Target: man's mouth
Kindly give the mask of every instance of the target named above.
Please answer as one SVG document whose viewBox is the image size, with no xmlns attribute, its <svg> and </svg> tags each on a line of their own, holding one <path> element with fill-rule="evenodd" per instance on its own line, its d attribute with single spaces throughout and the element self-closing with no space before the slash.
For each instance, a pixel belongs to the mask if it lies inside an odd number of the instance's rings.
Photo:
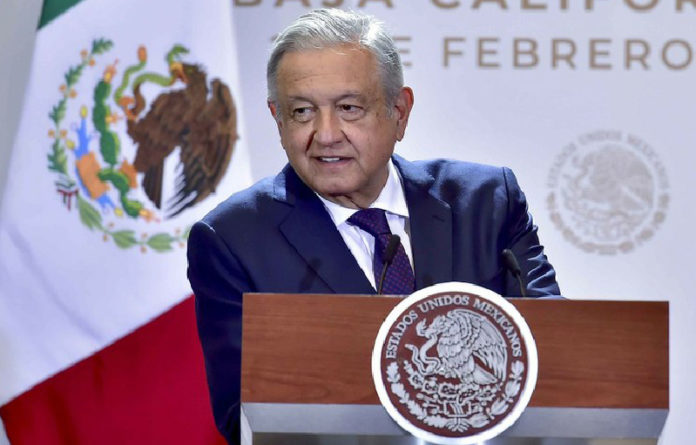
<svg viewBox="0 0 696 445">
<path fill-rule="evenodd" d="M 322 162 L 331 163 L 338 162 L 345 159 L 346 158 L 338 157 L 319 157 L 318 159 Z"/>
</svg>

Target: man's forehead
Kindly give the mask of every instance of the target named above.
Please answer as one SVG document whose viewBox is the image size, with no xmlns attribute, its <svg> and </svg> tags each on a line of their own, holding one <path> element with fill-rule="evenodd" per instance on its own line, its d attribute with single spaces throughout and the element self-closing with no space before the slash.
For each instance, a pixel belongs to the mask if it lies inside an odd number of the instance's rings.
<svg viewBox="0 0 696 445">
<path fill-rule="evenodd" d="M 333 54 L 331 55 L 344 56 L 353 55 L 357 53 L 364 54 L 368 56 L 374 57 L 371 51 L 365 47 L 355 43 L 341 43 L 339 44 L 324 46 L 317 45 L 317 46 L 293 48 L 285 52 L 279 61 L 279 65 L 281 65 L 285 59 L 300 56 L 306 56 L 313 57 L 320 53 Z"/>
<path fill-rule="evenodd" d="M 290 52 L 284 55 L 279 64 L 277 80 L 278 92 L 286 100 L 314 100 L 318 98 L 335 101 L 344 98 L 364 99 L 376 95 L 381 88 L 380 78 L 373 55 L 368 51 L 355 45 L 343 46 Z"/>
<path fill-rule="evenodd" d="M 377 64 L 375 56 L 367 49 L 355 44 L 343 44 L 324 48 L 299 49 L 289 51 L 282 56 L 279 62 L 277 71 L 278 77 L 290 75 L 291 76 L 311 71 L 319 73 L 324 72 L 330 72 L 333 67 L 334 69 L 336 64 L 363 64 L 362 70 L 370 69 L 377 70 Z"/>
</svg>

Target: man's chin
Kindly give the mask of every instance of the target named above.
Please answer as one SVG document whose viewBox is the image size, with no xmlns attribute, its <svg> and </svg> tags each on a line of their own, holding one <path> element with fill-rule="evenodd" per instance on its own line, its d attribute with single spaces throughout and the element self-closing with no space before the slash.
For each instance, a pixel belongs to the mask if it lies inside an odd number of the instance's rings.
<svg viewBox="0 0 696 445">
<path fill-rule="evenodd" d="M 339 201 L 350 197 L 350 192 L 345 190 L 339 189 L 320 189 L 317 193 L 326 199 L 333 202 Z"/>
<path fill-rule="evenodd" d="M 318 192 L 322 197 L 331 202 L 347 208 L 357 209 L 368 208 L 375 198 L 370 198 L 360 193 L 353 191 L 346 191 L 344 190 L 340 191 L 334 190 L 329 193 L 328 191 L 323 192 Z"/>
<path fill-rule="evenodd" d="M 327 197 L 327 199 L 334 197 L 338 197 L 346 195 L 350 195 L 357 192 L 358 187 L 354 184 L 348 183 L 350 182 L 336 176 L 326 175 L 319 176 L 317 175 L 310 184 L 310 188 L 311 188 L 321 195 Z"/>
</svg>

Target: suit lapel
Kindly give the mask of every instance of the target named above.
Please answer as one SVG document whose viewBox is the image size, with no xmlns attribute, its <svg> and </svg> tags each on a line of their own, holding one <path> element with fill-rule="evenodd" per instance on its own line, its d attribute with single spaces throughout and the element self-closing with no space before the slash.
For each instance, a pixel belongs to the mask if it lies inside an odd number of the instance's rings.
<svg viewBox="0 0 696 445">
<path fill-rule="evenodd" d="M 274 197 L 293 206 L 288 215 L 281 223 L 279 227 L 286 239 L 297 251 L 307 264 L 333 292 L 340 293 L 371 294 L 375 292 L 344 242 L 330 216 L 317 196 L 303 183 L 289 165 L 276 177 Z"/>
<path fill-rule="evenodd" d="M 415 267 L 416 289 L 420 289 L 436 283 L 453 281 L 452 219 L 451 206 L 429 193 L 435 179 L 424 170 L 398 156 L 394 156 L 393 159 L 403 178 L 404 190 L 409 211 L 410 234 Z"/>
</svg>

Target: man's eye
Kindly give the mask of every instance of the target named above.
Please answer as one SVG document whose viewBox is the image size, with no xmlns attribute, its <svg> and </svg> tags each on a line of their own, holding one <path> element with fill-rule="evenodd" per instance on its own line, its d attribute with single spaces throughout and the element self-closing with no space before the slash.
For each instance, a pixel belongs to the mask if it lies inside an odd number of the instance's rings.
<svg viewBox="0 0 696 445">
<path fill-rule="evenodd" d="M 345 118 L 350 119 L 356 119 L 360 117 L 364 114 L 364 109 L 359 106 L 351 104 L 339 104 L 338 108 L 340 112 Z"/>
<path fill-rule="evenodd" d="M 312 118 L 313 112 L 312 108 L 308 107 L 300 107 L 293 109 L 292 114 L 294 119 L 300 122 L 306 122 Z"/>
</svg>

